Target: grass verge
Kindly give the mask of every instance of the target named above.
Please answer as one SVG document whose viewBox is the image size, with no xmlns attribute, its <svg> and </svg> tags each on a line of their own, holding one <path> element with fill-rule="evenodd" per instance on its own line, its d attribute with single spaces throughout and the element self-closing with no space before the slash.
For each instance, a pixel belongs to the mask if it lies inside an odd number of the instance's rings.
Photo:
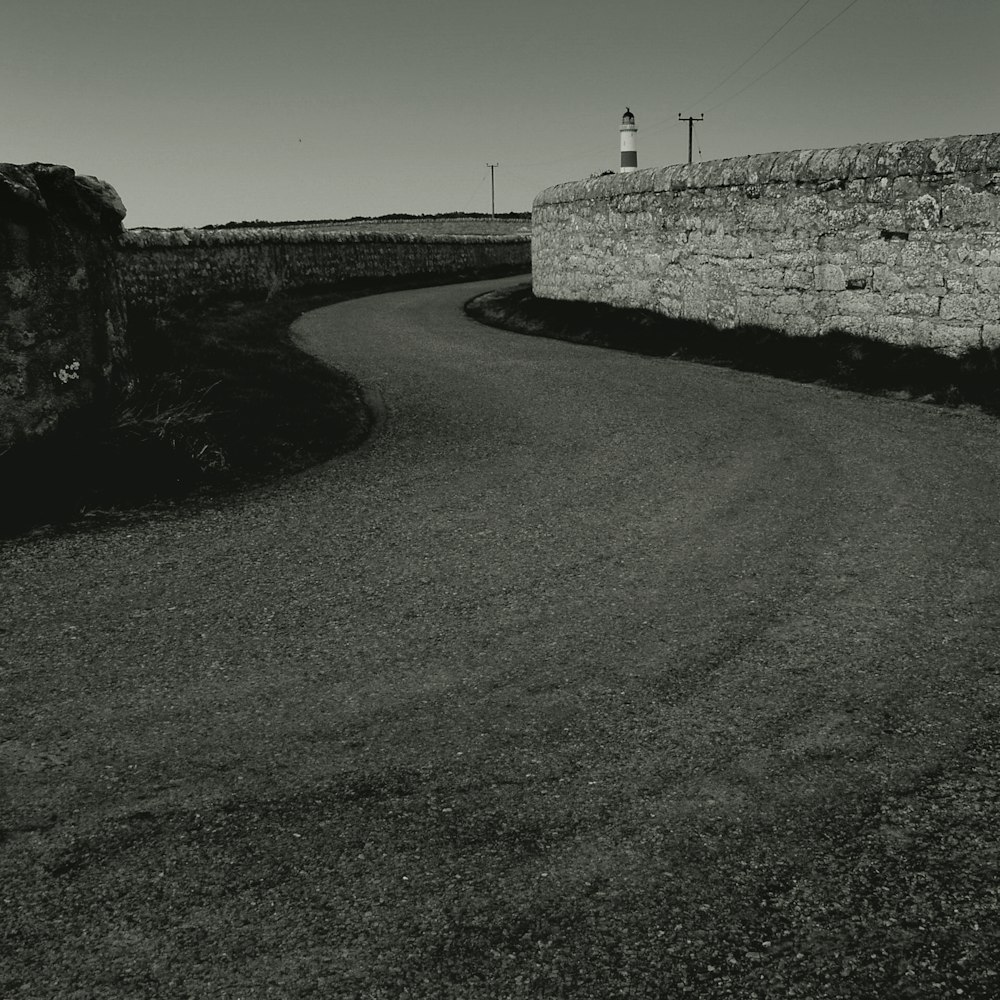
<svg viewBox="0 0 1000 1000">
<path fill-rule="evenodd" d="M 289 326 L 301 313 L 328 304 L 383 291 L 490 276 L 456 274 L 439 280 L 423 276 L 349 282 L 331 288 L 278 295 L 266 301 L 223 301 L 177 308 L 164 315 L 130 314 L 129 337 L 132 356 L 131 386 L 100 407 L 72 419 L 43 441 L 27 442 L 0 455 L 0 480 L 18 485 L 0 495 L 0 537 L 10 537 L 43 525 L 88 525 L 142 507 L 227 491 L 300 470 L 360 445 L 369 433 L 371 421 L 361 389 L 347 372 L 335 370 L 304 354 L 291 341 Z"/>
<path fill-rule="evenodd" d="M 674 319 L 646 310 L 624 308 L 595 303 L 536 298 L 528 286 L 481 294 L 466 304 L 466 312 L 479 322 L 516 332 L 659 357 L 672 357 L 872 394 L 890 394 L 949 406 L 972 405 L 1000 416 L 1000 349 L 976 348 L 957 358 L 945 356 L 927 347 L 901 346 L 834 330 L 819 337 L 794 337 L 769 328 L 748 326 L 722 329 L 705 322 Z"/>
</svg>

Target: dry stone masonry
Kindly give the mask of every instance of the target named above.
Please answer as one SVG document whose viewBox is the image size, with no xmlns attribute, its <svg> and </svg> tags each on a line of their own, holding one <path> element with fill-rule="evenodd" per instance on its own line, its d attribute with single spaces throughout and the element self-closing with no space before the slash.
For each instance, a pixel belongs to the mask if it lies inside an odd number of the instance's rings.
<svg viewBox="0 0 1000 1000">
<path fill-rule="evenodd" d="M 0 164 L 0 453 L 18 442 L 48 433 L 65 417 L 100 398 L 122 373 L 125 354 L 125 315 L 112 251 L 126 211 L 112 187 L 93 177 L 77 176 L 70 167 L 37 163 L 25 165 Z"/>
<path fill-rule="evenodd" d="M 351 278 L 430 275 L 447 276 L 495 268 L 530 267 L 530 241 L 527 235 L 468 236 L 345 232 L 302 228 L 223 230 L 122 230 L 125 207 L 111 186 L 95 178 L 77 175 L 70 167 L 36 163 L 26 165 L 0 164 L 0 455 L 18 443 L 45 435 L 68 417 L 109 396 L 114 384 L 128 379 L 126 322 L 129 312 L 155 316 L 174 305 L 218 299 L 267 296 L 281 289 L 321 288 Z"/>
<path fill-rule="evenodd" d="M 539 193 L 533 205 L 532 234 L 533 287 L 537 296 L 651 309 L 670 316 L 711 321 L 720 326 L 763 325 L 797 335 L 815 335 L 835 328 L 897 343 L 927 345 L 954 356 L 977 346 L 1000 346 L 1000 134 L 755 155 L 694 165 L 680 165 L 561 184 Z"/>
<path fill-rule="evenodd" d="M 132 230 L 124 235 L 119 254 L 119 268 L 129 306 L 156 310 L 178 302 L 216 298 L 268 295 L 277 291 L 319 287 L 352 278 L 422 275 L 445 275 L 504 266 L 530 266 L 530 241 L 526 235 L 422 235 L 286 228 L 224 230 Z"/>
</svg>

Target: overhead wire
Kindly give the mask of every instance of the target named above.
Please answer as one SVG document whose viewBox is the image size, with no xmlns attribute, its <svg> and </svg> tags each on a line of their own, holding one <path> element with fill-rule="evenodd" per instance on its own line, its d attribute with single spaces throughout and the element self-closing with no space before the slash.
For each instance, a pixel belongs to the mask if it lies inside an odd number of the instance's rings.
<svg viewBox="0 0 1000 1000">
<path fill-rule="evenodd" d="M 779 27 L 738 66 L 713 88 L 704 94 L 695 101 L 687 103 L 683 107 L 695 107 L 714 94 L 747 65 L 775 38 L 814 0 L 805 0 Z"/>
<path fill-rule="evenodd" d="M 464 212 L 468 211 L 469 206 L 475 198 L 486 179 L 486 174 L 485 171 L 482 175 L 480 180 L 476 187 L 465 203 L 460 211 L 464 213 Z"/>
<path fill-rule="evenodd" d="M 794 49 L 768 69 L 754 77 L 741 89 L 707 110 L 704 114 L 709 114 L 738 97 L 760 80 L 767 76 L 786 62 L 799 51 L 857 4 L 861 0 L 851 0 L 842 10 L 827 21 Z"/>
<path fill-rule="evenodd" d="M 704 114 L 708 114 L 720 108 L 749 90 L 752 86 L 772 73 L 805 47 L 814 39 L 838 20 L 861 0 L 851 0 L 839 12 L 829 19 L 797 46 L 768 68 L 754 77 L 739 90 L 710 107 Z M 693 103 L 697 104 L 718 91 L 747 65 L 803 11 L 814 0 L 804 0 L 794 12 L 786 18 L 770 36 L 760 45 L 738 66 L 714 87 Z M 602 146 L 549 160 L 517 164 L 523 168 L 552 165 L 595 153 L 606 148 Z M 645 127 L 647 132 L 659 128 L 673 119 L 665 119 Z"/>
<path fill-rule="evenodd" d="M 778 68 L 853 7 L 860 0 L 852 0 L 843 9 L 827 21 L 796 47 L 767 69 L 753 78 L 737 92 L 714 105 L 703 113 L 711 113 L 742 94 L 757 82 Z M 706 98 L 716 92 L 742 69 L 784 29 L 813 0 L 805 0 L 763 43 L 734 70 L 717 85 L 696 101 L 687 103 L 686 108 L 699 104 Z M 644 127 L 647 132 L 657 129 L 666 124 L 674 124 L 671 117 Z"/>
</svg>

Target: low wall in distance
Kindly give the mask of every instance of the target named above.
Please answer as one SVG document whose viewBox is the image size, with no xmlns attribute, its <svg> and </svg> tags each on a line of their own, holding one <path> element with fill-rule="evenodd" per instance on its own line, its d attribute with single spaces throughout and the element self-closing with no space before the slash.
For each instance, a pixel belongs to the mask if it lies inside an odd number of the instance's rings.
<svg viewBox="0 0 1000 1000">
<path fill-rule="evenodd" d="M 978 346 L 1000 346 L 1000 134 L 754 155 L 694 165 L 679 165 L 556 185 L 535 197 L 532 219 L 533 292 L 540 297 L 582 300 L 649 309 L 675 317 L 710 321 L 720 326 L 761 325 L 803 336 L 837 329 L 897 343 L 925 345 L 954 356 Z"/>
<path fill-rule="evenodd" d="M 117 255 L 119 272 L 127 305 L 156 311 L 175 303 L 207 300 L 220 297 L 256 297 L 286 290 L 327 286 L 346 279 L 417 275 L 442 276 L 505 267 L 531 267 L 529 235 L 480 236 L 396 234 L 293 229 L 220 230 L 132 230 L 123 235 Z"/>
</svg>

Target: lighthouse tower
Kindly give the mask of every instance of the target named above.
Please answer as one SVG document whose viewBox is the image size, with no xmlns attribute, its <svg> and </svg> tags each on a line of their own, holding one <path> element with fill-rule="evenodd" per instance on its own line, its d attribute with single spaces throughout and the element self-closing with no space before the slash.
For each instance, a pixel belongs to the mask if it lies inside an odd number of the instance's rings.
<svg viewBox="0 0 1000 1000">
<path fill-rule="evenodd" d="M 634 116 L 627 107 L 620 128 L 620 147 L 621 153 L 620 172 L 634 172 L 637 168 L 637 129 Z"/>
</svg>

